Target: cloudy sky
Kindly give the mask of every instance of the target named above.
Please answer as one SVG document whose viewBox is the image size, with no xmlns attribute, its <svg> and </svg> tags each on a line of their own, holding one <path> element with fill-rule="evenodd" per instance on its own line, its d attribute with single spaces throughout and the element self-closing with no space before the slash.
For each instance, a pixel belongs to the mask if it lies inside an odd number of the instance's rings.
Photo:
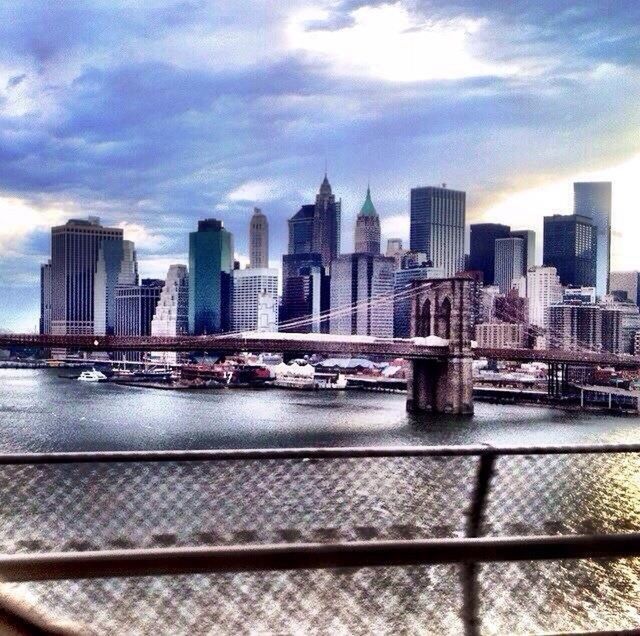
<svg viewBox="0 0 640 636">
<path fill-rule="evenodd" d="M 33 329 L 37 323 L 39 263 L 48 256 L 50 226 L 78 216 L 97 215 L 110 224 L 122 226 L 139 247 L 142 274 L 163 277 L 168 264 L 186 259 L 187 234 L 201 217 L 216 216 L 235 234 L 238 256 L 246 255 L 247 224 L 253 205 L 261 206 L 270 219 L 274 266 L 286 245 L 286 219 L 312 198 L 322 178 L 326 160 L 333 189 L 343 200 L 343 252 L 352 249 L 352 224 L 370 179 L 374 202 L 383 220 L 383 237 L 408 236 L 408 197 L 411 186 L 445 183 L 468 192 L 468 220 L 506 221 L 513 226 L 540 229 L 543 214 L 571 211 L 571 182 L 576 179 L 611 179 L 614 183 L 614 268 L 640 268 L 636 244 L 640 226 L 640 4 L 637 0 L 509 0 L 424 0 L 380 2 L 349 0 L 325 2 L 198 0 L 13 0 L 0 4 L 0 328 Z"/>
</svg>

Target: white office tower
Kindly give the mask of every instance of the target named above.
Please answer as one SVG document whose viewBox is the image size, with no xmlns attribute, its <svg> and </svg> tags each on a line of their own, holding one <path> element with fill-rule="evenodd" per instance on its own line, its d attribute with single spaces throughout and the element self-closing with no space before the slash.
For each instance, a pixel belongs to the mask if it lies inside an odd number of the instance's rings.
<svg viewBox="0 0 640 636">
<path fill-rule="evenodd" d="M 271 292 L 261 291 L 258 295 L 257 331 L 262 332 L 278 332 L 278 297 Z"/>
<path fill-rule="evenodd" d="M 184 265 L 171 265 L 168 271 L 165 284 L 162 290 L 151 325 L 151 335 L 157 337 L 173 337 L 188 334 L 188 300 L 189 296 L 188 289 L 189 282 L 188 275 L 188 268 Z M 178 354 L 174 352 L 153 352 L 151 355 L 153 359 L 172 364 L 178 363 Z"/>
<path fill-rule="evenodd" d="M 250 267 L 253 269 L 262 268 L 268 268 L 269 254 L 269 231 L 267 218 L 257 206 L 250 221 L 249 236 Z"/>
<path fill-rule="evenodd" d="M 563 289 L 555 267 L 533 267 L 527 273 L 527 293 L 529 300 L 529 323 L 544 330 L 548 325 L 549 315 L 548 317 L 549 308 L 552 304 L 561 302 L 563 293 Z"/>
<path fill-rule="evenodd" d="M 331 263 L 330 300 L 330 333 L 345 335 L 367 335 L 379 337 L 393 337 L 394 311 L 393 295 L 395 262 L 393 258 L 369 254 L 348 254 L 340 256 Z"/>
<path fill-rule="evenodd" d="M 118 286 L 127 286 L 138 285 L 139 281 L 137 255 L 134 242 L 126 240 L 122 243 L 123 255 L 117 282 Z"/>
<path fill-rule="evenodd" d="M 272 296 L 277 303 L 278 285 L 278 270 L 267 268 L 249 268 L 242 270 L 234 270 L 232 274 L 232 305 L 231 328 L 233 332 L 244 331 L 257 331 L 259 326 L 258 311 L 260 294 L 264 292 Z"/>
<path fill-rule="evenodd" d="M 495 302 L 496 298 L 502 296 L 498 287 L 494 285 L 484 286 L 481 290 L 480 297 L 479 323 L 493 323 L 495 315 Z"/>
</svg>

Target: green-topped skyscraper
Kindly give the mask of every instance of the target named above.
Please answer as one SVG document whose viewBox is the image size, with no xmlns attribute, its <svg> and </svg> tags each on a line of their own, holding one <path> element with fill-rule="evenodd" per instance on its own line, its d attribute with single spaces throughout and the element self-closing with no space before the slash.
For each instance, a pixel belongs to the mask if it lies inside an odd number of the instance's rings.
<svg viewBox="0 0 640 636">
<path fill-rule="evenodd" d="M 364 203 L 357 217 L 355 232 L 355 253 L 380 254 L 381 235 L 380 222 L 377 212 L 371 198 L 370 188 L 368 187 Z"/>
</svg>

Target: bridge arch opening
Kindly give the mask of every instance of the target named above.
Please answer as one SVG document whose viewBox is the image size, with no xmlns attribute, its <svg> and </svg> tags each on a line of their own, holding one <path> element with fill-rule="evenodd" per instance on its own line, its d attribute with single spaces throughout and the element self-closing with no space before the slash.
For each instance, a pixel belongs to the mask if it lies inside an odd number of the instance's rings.
<svg viewBox="0 0 640 636">
<path fill-rule="evenodd" d="M 431 335 L 431 300 L 427 299 L 422 306 L 422 310 L 420 314 L 420 322 L 418 331 L 417 335 L 423 337 L 427 337 Z"/>
<path fill-rule="evenodd" d="M 451 339 L 451 302 L 448 296 L 441 302 L 437 315 L 436 326 L 436 335 L 446 339 Z"/>
</svg>

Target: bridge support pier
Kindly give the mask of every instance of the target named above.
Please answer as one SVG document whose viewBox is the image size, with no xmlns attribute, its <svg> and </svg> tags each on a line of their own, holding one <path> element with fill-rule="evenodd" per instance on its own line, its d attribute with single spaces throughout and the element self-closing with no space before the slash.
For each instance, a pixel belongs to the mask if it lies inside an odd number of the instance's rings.
<svg viewBox="0 0 640 636">
<path fill-rule="evenodd" d="M 432 413 L 458 415 L 473 415 L 473 395 L 472 356 L 462 354 L 450 357 L 446 360 L 435 360 L 429 359 L 413 361 L 411 374 L 408 380 L 407 389 L 407 411 L 415 413 L 428 412 Z"/>
</svg>

